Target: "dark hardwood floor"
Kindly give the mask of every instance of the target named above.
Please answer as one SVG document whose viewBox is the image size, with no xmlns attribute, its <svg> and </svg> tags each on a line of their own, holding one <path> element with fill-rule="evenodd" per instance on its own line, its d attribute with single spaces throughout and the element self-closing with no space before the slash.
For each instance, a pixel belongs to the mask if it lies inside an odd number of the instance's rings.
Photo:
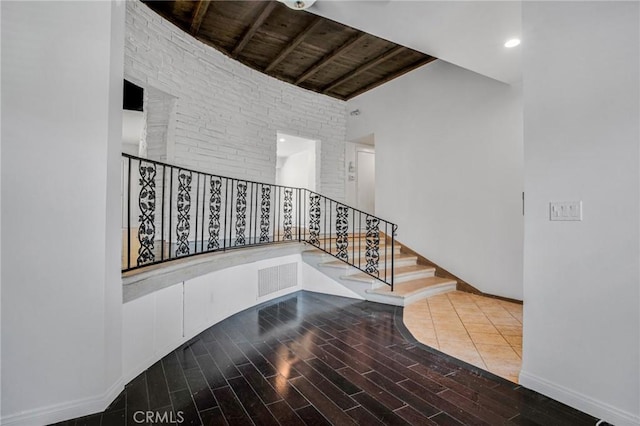
<svg viewBox="0 0 640 426">
<path fill-rule="evenodd" d="M 307 292 L 299 292 L 244 311 L 215 325 L 162 359 L 132 381 L 105 412 L 65 422 L 59 425 L 135 425 L 139 424 L 240 425 L 343 425 L 352 424 L 375 425 L 494 425 L 505 424 L 528 425 L 596 425 L 597 419 L 532 391 L 464 363 L 416 342 L 402 324 L 402 308 Z"/>
</svg>

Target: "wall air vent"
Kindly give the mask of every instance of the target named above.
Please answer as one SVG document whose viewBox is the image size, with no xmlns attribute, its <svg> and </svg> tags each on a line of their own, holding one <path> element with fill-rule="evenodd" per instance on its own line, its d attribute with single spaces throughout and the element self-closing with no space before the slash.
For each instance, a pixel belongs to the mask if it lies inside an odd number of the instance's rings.
<svg viewBox="0 0 640 426">
<path fill-rule="evenodd" d="M 258 270 L 258 298 L 261 298 L 284 289 L 298 286 L 297 262 L 292 263 L 266 268 Z"/>
</svg>

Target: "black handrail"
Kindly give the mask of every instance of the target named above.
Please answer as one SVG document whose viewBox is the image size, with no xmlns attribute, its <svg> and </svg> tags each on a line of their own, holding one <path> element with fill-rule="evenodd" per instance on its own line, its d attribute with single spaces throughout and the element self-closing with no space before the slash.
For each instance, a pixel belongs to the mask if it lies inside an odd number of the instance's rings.
<svg viewBox="0 0 640 426">
<path fill-rule="evenodd" d="M 126 272 L 147 266 L 201 254 L 239 248 L 294 241 L 305 242 L 364 272 L 369 276 L 393 287 L 396 224 L 390 222 L 305 188 L 291 187 L 217 175 L 123 153 L 123 216 L 123 228 L 126 232 L 123 241 L 122 271 Z M 131 234 L 137 230 L 137 240 Z"/>
</svg>

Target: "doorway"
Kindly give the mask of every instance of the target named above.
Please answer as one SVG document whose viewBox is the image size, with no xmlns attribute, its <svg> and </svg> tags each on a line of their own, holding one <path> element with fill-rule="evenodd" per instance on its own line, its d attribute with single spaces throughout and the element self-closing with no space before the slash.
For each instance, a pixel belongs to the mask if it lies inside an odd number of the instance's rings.
<svg viewBox="0 0 640 426">
<path fill-rule="evenodd" d="M 277 137 L 276 185 L 310 189 L 312 191 L 316 191 L 316 157 L 318 141 L 301 137 L 286 134 L 278 132 Z"/>
<path fill-rule="evenodd" d="M 375 214 L 375 147 L 373 144 L 373 134 L 361 139 L 346 143 L 345 154 L 347 178 L 346 191 L 346 197 L 347 203 L 367 213 Z"/>
</svg>

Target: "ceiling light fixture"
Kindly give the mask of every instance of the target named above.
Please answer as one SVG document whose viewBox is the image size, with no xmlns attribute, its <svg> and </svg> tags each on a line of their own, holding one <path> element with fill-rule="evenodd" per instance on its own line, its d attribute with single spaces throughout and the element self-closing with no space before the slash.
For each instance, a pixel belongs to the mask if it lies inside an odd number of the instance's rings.
<svg viewBox="0 0 640 426">
<path fill-rule="evenodd" d="M 516 47 L 516 46 L 520 45 L 521 41 L 520 39 L 514 38 L 515 39 L 511 39 L 506 42 L 505 42 L 504 46 L 508 48 Z"/>
<path fill-rule="evenodd" d="M 279 141 L 281 142 L 285 142 L 285 138 L 280 138 Z"/>
<path fill-rule="evenodd" d="M 315 2 L 317 0 L 277 0 L 284 4 L 288 7 L 295 10 L 303 10 L 307 9 L 312 6 Z"/>
</svg>

